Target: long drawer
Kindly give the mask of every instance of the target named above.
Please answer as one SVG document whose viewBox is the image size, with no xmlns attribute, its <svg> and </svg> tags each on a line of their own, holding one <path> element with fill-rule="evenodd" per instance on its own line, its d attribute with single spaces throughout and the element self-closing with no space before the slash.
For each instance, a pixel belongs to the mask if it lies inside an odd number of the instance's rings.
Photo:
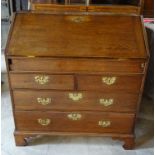
<svg viewBox="0 0 155 155">
<path fill-rule="evenodd" d="M 96 72 L 124 73 L 143 73 L 145 65 L 144 60 L 120 60 L 116 59 L 112 60 L 100 59 L 78 59 L 60 58 L 62 59 L 54 58 L 25 58 L 15 59 L 15 58 L 11 60 L 10 69 L 10 70 L 15 71 L 41 71 L 45 72 L 62 73 L 67 72 L 72 73 L 87 72 L 91 73 Z"/>
<path fill-rule="evenodd" d="M 74 88 L 74 79 L 72 75 L 60 75 L 42 74 L 18 74 L 10 73 L 10 79 L 12 88 L 24 88 L 41 89 L 58 89 L 73 90 Z"/>
<path fill-rule="evenodd" d="M 52 91 L 42 90 L 38 91 L 26 90 L 14 90 L 13 92 L 15 108 L 17 110 L 78 110 L 90 110 L 95 111 L 93 110 L 104 111 L 125 112 L 135 112 L 137 104 L 138 96 L 138 94 L 136 94 L 124 93 L 122 96 L 122 93 L 104 93 L 99 91 L 97 92 L 80 91 L 76 92 L 70 91 Z"/>
<path fill-rule="evenodd" d="M 131 133 L 133 128 L 135 114 L 131 114 L 107 113 L 93 112 L 95 113 L 87 112 L 38 112 L 34 112 L 16 111 L 15 114 L 16 125 L 16 129 L 22 131 L 52 131 L 81 132 L 85 132 L 96 133 L 94 132 L 101 133 Z"/>
</svg>

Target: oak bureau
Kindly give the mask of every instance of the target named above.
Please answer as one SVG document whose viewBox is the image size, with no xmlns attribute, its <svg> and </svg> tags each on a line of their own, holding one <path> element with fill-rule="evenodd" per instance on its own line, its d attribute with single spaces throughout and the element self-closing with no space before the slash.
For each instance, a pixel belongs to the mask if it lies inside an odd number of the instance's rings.
<svg viewBox="0 0 155 155">
<path fill-rule="evenodd" d="M 115 139 L 124 140 L 124 149 L 132 149 L 134 146 L 134 129 L 136 121 L 136 117 L 139 107 L 149 58 L 149 54 L 147 46 L 147 42 L 142 20 L 140 16 L 128 15 L 85 15 L 26 13 L 17 13 L 14 18 L 10 32 L 5 53 L 7 65 L 9 81 L 15 125 L 15 130 L 14 134 L 17 147 L 18 146 L 26 145 L 31 139 L 39 135 L 75 135 L 98 136 L 107 136 Z"/>
</svg>

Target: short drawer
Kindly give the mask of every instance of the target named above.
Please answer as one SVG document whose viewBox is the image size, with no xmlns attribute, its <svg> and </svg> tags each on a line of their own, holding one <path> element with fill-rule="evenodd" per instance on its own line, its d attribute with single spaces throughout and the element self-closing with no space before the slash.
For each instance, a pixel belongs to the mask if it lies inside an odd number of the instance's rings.
<svg viewBox="0 0 155 155">
<path fill-rule="evenodd" d="M 60 75 L 42 74 L 20 74 L 10 73 L 10 79 L 12 88 L 24 88 L 41 89 L 63 89 L 72 90 L 74 87 L 74 79 L 72 75 Z"/>
<path fill-rule="evenodd" d="M 126 114 L 114 113 L 86 112 L 34 112 L 16 111 L 15 113 L 16 127 L 17 130 L 26 131 L 60 131 L 67 132 L 85 132 L 96 133 L 94 132 L 101 133 L 131 133 L 133 128 L 135 114 Z"/>
<path fill-rule="evenodd" d="M 141 87 L 142 79 L 143 76 L 141 75 L 104 75 L 100 76 L 92 75 L 93 76 L 85 75 L 80 75 L 77 77 L 78 81 L 78 90 L 102 90 L 104 92 L 124 92 L 139 93 Z"/>
<path fill-rule="evenodd" d="M 134 112 L 135 113 L 139 94 L 123 93 L 105 93 L 98 91 L 99 92 L 95 92 L 89 91 L 91 92 L 85 91 L 76 92 L 70 91 L 52 91 L 42 90 L 38 91 L 26 90 L 14 90 L 13 93 L 15 108 L 17 110 L 93 110 L 103 111 L 124 112 Z"/>
<path fill-rule="evenodd" d="M 104 59 L 87 59 L 81 58 L 77 59 L 67 58 L 26 58 L 15 59 L 15 58 L 11 60 L 10 65 L 10 70 L 13 71 L 41 71 L 45 72 L 62 73 L 76 73 L 83 72 L 93 73 L 97 72 L 114 73 L 142 73 L 144 72 L 145 64 L 144 60 L 120 60 L 116 59 L 112 60 Z"/>
</svg>

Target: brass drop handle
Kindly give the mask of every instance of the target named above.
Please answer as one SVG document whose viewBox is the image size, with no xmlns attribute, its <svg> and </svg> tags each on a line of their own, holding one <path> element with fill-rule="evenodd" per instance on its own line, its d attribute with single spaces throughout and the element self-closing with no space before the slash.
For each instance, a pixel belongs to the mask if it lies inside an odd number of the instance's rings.
<svg viewBox="0 0 155 155">
<path fill-rule="evenodd" d="M 114 99 L 110 98 L 111 99 L 107 99 L 101 98 L 100 100 L 99 98 L 99 103 L 102 105 L 106 107 L 112 105 L 114 101 Z"/>
<path fill-rule="evenodd" d="M 83 116 L 79 113 L 71 113 L 66 116 L 71 120 L 76 121 L 81 119 L 82 117 Z"/>
<path fill-rule="evenodd" d="M 49 125 L 51 122 L 52 121 L 48 118 L 46 118 L 44 119 L 40 118 L 37 120 L 40 125 L 45 126 Z"/>
<path fill-rule="evenodd" d="M 49 81 L 49 76 L 45 75 L 38 75 L 34 77 L 35 82 L 41 85 L 47 84 Z"/>
<path fill-rule="evenodd" d="M 78 101 L 83 98 L 83 97 L 82 93 L 69 93 L 69 98 L 73 100 L 74 101 Z"/>
<path fill-rule="evenodd" d="M 111 121 L 104 120 L 100 120 L 98 123 L 98 125 L 104 128 L 111 126 Z"/>
<path fill-rule="evenodd" d="M 47 105 L 51 103 L 51 98 L 43 98 L 39 97 L 38 99 L 37 97 L 37 102 L 42 105 Z"/>
<path fill-rule="evenodd" d="M 116 81 L 116 77 L 102 77 L 102 82 L 108 85 L 111 85 L 115 83 Z"/>
</svg>

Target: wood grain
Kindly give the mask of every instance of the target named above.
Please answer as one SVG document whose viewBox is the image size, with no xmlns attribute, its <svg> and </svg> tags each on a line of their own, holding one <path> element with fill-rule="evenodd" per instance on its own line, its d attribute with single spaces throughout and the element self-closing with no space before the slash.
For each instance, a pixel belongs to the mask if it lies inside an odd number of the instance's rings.
<svg viewBox="0 0 155 155">
<path fill-rule="evenodd" d="M 35 13 L 17 13 L 14 23 L 14 29 L 9 43 L 8 54 L 12 56 L 52 56 L 57 57 L 89 57 L 126 58 L 147 58 L 143 35 L 143 32 L 141 28 L 141 20 L 139 16 L 106 15 L 66 15 L 56 14 L 58 15 Z M 75 19 L 79 19 L 77 18 L 81 18 L 81 22 L 77 23 Z"/>
</svg>

